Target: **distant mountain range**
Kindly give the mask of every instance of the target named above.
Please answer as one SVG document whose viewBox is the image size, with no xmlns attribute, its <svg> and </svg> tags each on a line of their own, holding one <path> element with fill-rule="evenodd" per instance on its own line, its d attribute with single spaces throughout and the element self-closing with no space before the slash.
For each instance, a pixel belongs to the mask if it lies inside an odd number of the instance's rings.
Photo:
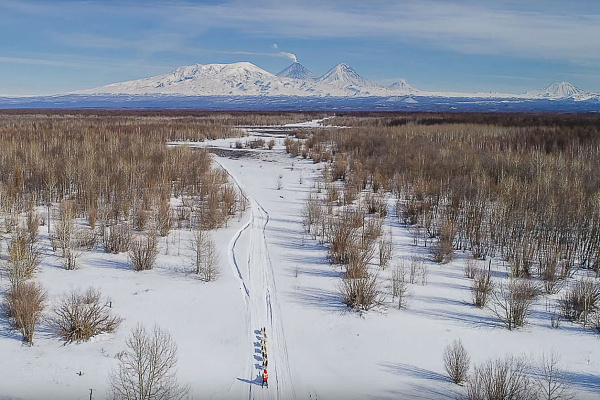
<svg viewBox="0 0 600 400">
<path fill-rule="evenodd" d="M 510 94 L 491 92 L 467 93 L 423 91 L 415 88 L 403 79 L 388 86 L 384 86 L 371 81 L 360 75 L 347 64 L 340 63 L 320 77 L 296 61 L 276 75 L 264 70 L 249 62 L 241 62 L 229 64 L 198 64 L 180 67 L 169 73 L 152 77 L 112 84 L 92 89 L 78 91 L 73 94 L 94 95 L 167 95 L 190 96 L 298 96 L 321 97 L 387 97 L 400 96 L 480 98 L 551 99 L 570 99 L 577 100 L 600 99 L 600 93 L 589 93 L 575 87 L 567 82 L 555 83 L 543 89 L 530 91 L 524 94 Z"/>
</svg>

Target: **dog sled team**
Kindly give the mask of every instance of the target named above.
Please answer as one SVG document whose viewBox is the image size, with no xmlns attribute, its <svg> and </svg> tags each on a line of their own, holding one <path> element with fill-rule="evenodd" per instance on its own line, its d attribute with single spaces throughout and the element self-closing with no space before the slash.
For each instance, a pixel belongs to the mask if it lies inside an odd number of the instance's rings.
<svg viewBox="0 0 600 400">
<path fill-rule="evenodd" d="M 267 339 L 266 328 L 262 327 L 260 331 L 260 341 L 262 361 L 262 370 L 261 374 L 262 380 L 262 387 L 268 387 L 268 375 L 267 368 L 268 364 L 267 343 Z"/>
</svg>

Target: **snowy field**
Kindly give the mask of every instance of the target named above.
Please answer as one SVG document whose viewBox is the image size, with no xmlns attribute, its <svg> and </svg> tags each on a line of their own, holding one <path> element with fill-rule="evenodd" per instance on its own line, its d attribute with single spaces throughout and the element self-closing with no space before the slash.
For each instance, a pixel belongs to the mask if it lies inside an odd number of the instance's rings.
<svg viewBox="0 0 600 400">
<path fill-rule="evenodd" d="M 342 270 L 328 263 L 325 247 L 303 232 L 302 211 L 306 198 L 321 177 L 321 165 L 286 155 L 282 135 L 273 135 L 276 144 L 273 150 L 245 150 L 242 157 L 215 156 L 215 161 L 226 169 L 248 198 L 248 208 L 242 217 L 231 219 L 227 227 L 211 232 L 218 246 L 221 274 L 216 282 L 204 283 L 188 272 L 190 231 L 173 229 L 161 242 L 157 266 L 151 271 L 133 272 L 125 254 L 107 254 L 101 249 L 83 252 L 78 271 L 65 271 L 51 249 L 45 227 L 40 228 L 45 257 L 35 279 L 47 290 L 50 303 L 72 288 L 97 287 L 112 305 L 113 313 L 125 319 L 117 331 L 81 343 L 65 344 L 43 323 L 33 346 L 22 345 L 20 334 L 11 330 L 3 318 L 0 323 L 0 399 L 90 399 L 106 398 L 109 372 L 118 365 L 116 355 L 124 349 L 127 336 L 136 324 L 166 328 L 179 346 L 178 381 L 191 386 L 191 393 L 195 399 L 456 399 L 465 389 L 452 383 L 445 373 L 442 357 L 445 346 L 460 338 L 475 363 L 511 354 L 530 358 L 535 363 L 543 352 L 557 351 L 578 399 L 600 399 L 600 335 L 564 321 L 559 329 L 551 329 L 545 295 L 537 299 L 528 325 L 515 331 L 509 331 L 488 311 L 471 306 L 470 282 L 463 274 L 467 254 L 457 253 L 453 262 L 442 265 L 432 262 L 428 247 L 415 246 L 409 228 L 399 223 L 393 212 L 388 213 L 385 224 L 392 231 L 394 247 L 392 264 L 417 260 L 427 267 L 426 283 L 419 279 L 409 286 L 410 296 L 406 310 L 397 308 L 389 290 L 390 267 L 378 274 L 385 294 L 384 303 L 370 312 L 352 312 L 341 301 L 337 292 Z M 264 325 L 268 336 L 270 388 L 260 387 L 260 355 L 257 351 L 258 331 Z M 234 152 L 235 138 L 202 143 Z M 495 262 L 492 268 L 504 272 L 502 262 Z"/>
</svg>

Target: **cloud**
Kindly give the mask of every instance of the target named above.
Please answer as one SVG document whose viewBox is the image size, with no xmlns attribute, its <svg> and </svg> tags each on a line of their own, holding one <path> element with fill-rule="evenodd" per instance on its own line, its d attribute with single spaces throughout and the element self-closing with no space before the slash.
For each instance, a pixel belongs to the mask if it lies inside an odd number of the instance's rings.
<svg viewBox="0 0 600 400">
<path fill-rule="evenodd" d="M 153 0 L 145 2 L 126 0 L 119 2 L 91 1 L 79 2 L 65 1 L 47 2 L 6 0 L 1 6 L 20 13 L 51 15 L 64 26 L 70 26 L 70 19 L 80 19 L 94 15 L 109 21 L 113 19 L 141 21 L 152 29 L 132 28 L 130 38 L 137 47 L 152 47 L 152 41 L 146 39 L 155 35 L 174 35 L 170 45 L 179 45 L 182 49 L 188 45 L 187 38 L 202 38 L 205 33 L 213 29 L 228 30 L 235 33 L 264 38 L 273 36 L 300 39 L 342 38 L 347 39 L 380 38 L 388 43 L 401 42 L 464 54 L 488 54 L 554 61 L 569 61 L 580 64 L 600 65 L 600 2 L 577 0 L 566 2 L 557 0 L 484 2 L 475 0 L 412 0 L 398 1 L 376 0 L 329 0 L 228 0 L 216 2 L 172 1 Z M 115 31 L 112 35 L 116 42 L 123 36 Z M 280 49 L 276 42 L 272 44 L 274 50 Z M 109 41 L 104 46 L 119 45 Z M 159 47 L 167 47 L 170 40 L 164 40 L 165 45 Z"/>
<path fill-rule="evenodd" d="M 356 38 L 375 37 L 393 41 L 404 41 L 465 54 L 483 54 L 510 55 L 528 58 L 582 62 L 589 61 L 600 62 L 600 8 L 583 1 L 563 3 L 556 1 L 523 3 L 515 1 L 498 2 L 421 0 L 410 0 L 399 2 L 376 0 L 366 3 L 353 0 L 342 1 L 292 0 L 286 2 L 263 0 L 237 1 L 218 4 L 191 4 L 166 11 L 166 18 L 186 29 L 193 29 L 193 25 L 210 26 L 232 29 L 251 35 L 267 36 L 275 33 L 280 36 L 305 39 L 326 38 Z"/>
<path fill-rule="evenodd" d="M 295 54 L 287 52 L 279 52 L 278 54 L 284 57 L 288 58 L 294 62 L 297 62 L 297 58 Z"/>
</svg>

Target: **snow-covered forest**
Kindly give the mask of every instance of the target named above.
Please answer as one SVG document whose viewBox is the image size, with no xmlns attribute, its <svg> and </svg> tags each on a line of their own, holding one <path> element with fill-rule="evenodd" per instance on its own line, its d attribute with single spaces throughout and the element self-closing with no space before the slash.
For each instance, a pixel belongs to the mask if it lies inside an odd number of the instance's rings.
<svg viewBox="0 0 600 400">
<path fill-rule="evenodd" d="M 597 399 L 600 390 L 600 117 L 592 114 L 510 114 L 372 113 L 354 114 L 97 111 L 16 111 L 0 114 L 0 251 L 2 310 L 0 321 L 0 399 L 258 398 L 363 399 Z M 268 388 L 262 386 L 263 369 L 269 369 Z"/>
</svg>

